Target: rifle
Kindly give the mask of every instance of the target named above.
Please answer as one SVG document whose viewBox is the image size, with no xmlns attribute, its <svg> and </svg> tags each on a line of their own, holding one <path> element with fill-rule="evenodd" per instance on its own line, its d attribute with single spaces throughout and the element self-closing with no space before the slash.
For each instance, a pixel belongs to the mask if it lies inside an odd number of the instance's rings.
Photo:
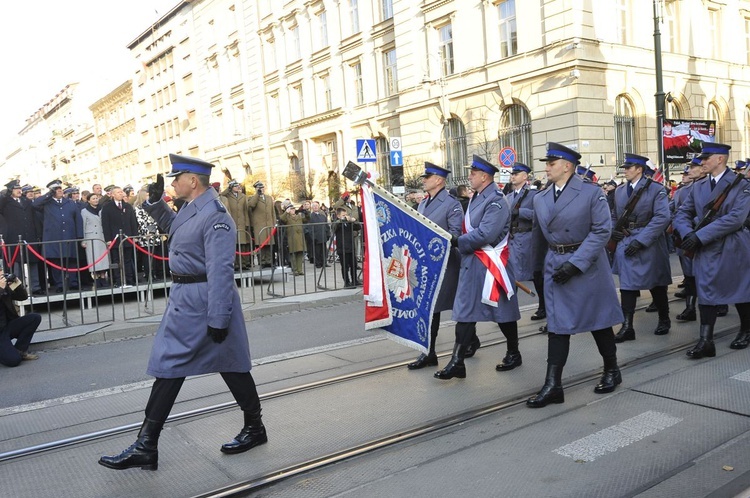
<svg viewBox="0 0 750 498">
<path fill-rule="evenodd" d="M 514 230 L 518 229 L 519 223 L 519 215 L 513 213 L 518 213 L 520 209 L 520 206 L 523 200 L 524 200 L 530 189 L 526 188 L 523 193 L 518 200 L 514 205 L 511 212 L 512 216 L 511 217 L 511 228 L 510 237 L 513 238 L 514 234 Z"/>
<path fill-rule="evenodd" d="M 618 231 L 622 232 L 626 235 L 630 234 L 628 230 L 625 228 L 637 204 L 645 190 L 646 190 L 653 181 L 652 177 L 645 177 L 646 182 L 643 187 L 634 192 L 626 204 L 623 213 L 617 221 L 612 231 Z M 610 238 L 606 247 L 613 254 L 615 250 L 618 242 L 612 238 Z"/>
<path fill-rule="evenodd" d="M 714 218 L 726 200 L 730 191 L 744 179 L 746 179 L 746 176 L 737 174 L 733 182 L 726 186 L 722 192 L 712 201 L 706 205 L 707 210 L 700 222 L 695 226 L 693 231 L 697 231 L 703 228 L 713 221 Z M 681 242 L 682 240 L 679 234 L 675 232 L 674 241 L 676 247 L 681 247 Z M 694 251 L 684 251 L 684 256 L 690 258 L 694 258 Z"/>
</svg>

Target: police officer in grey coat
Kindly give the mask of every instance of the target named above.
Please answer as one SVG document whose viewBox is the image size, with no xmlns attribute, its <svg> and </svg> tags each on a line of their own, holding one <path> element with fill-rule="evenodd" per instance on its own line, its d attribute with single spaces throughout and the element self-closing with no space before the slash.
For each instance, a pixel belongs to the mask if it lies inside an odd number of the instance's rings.
<svg viewBox="0 0 750 498">
<path fill-rule="evenodd" d="M 658 324 L 653 334 L 666 335 L 671 328 L 667 287 L 672 283 L 670 263 L 665 231 L 670 222 L 669 202 L 662 184 L 651 182 L 644 173 L 649 169 L 647 157 L 626 153 L 623 165 L 625 180 L 615 191 L 615 219 L 620 220 L 632 196 L 640 195 L 622 231 L 616 230 L 612 231 L 612 239 L 618 242 L 613 257 L 613 273 L 620 276 L 621 305 L 624 316 L 623 325 L 615 337 L 616 343 L 635 339 L 633 320 L 637 298 L 642 290 L 649 289 L 658 313 Z"/>
<path fill-rule="evenodd" d="M 689 358 L 696 359 L 716 356 L 713 339 L 714 329 L 719 305 L 735 304 L 740 318 L 740 331 L 729 347 L 733 349 L 745 349 L 750 343 L 750 285 L 750 267 L 742 261 L 738 262 L 738 255 L 746 255 L 750 244 L 750 232 L 745 224 L 750 212 L 750 185 L 744 177 L 739 177 L 727 167 L 730 145 L 716 143 L 704 143 L 700 158 L 707 177 L 696 181 L 680 207 L 673 221 L 674 229 L 682 239 L 681 248 L 686 251 L 694 251 L 693 266 L 697 286 L 700 320 L 700 337 L 698 343 L 686 353 Z M 706 225 L 696 230 L 717 198 L 726 191 L 728 195 L 717 212 Z"/>
<path fill-rule="evenodd" d="M 498 170 L 495 166 L 475 154 L 470 167 L 469 181 L 475 193 L 469 203 L 464 219 L 463 234 L 451 241 L 457 247 L 462 258 L 452 317 L 456 324 L 455 332 L 456 336 L 452 358 L 445 368 L 435 373 L 437 379 L 466 378 L 464 359 L 475 332 L 476 321 L 497 322 L 507 341 L 507 353 L 497 370 L 510 370 L 522 364 L 518 338 L 517 321 L 520 317 L 514 275 L 510 265 L 498 264 L 494 261 L 507 261 L 507 245 L 503 248 L 510 230 L 510 210 L 504 196 L 493 179 Z"/>
<path fill-rule="evenodd" d="M 446 179 L 451 171 L 425 161 L 425 173 L 421 175 L 424 191 L 430 195 L 418 205 L 417 211 L 425 216 L 455 237 L 460 236 L 462 231 L 463 211 L 458 200 L 451 196 L 445 188 Z M 460 264 L 460 257 L 456 248 L 452 247 L 438 296 L 434 306 L 431 325 L 429 350 L 427 354 L 422 354 L 413 362 L 406 366 L 411 370 L 419 369 L 429 366 L 436 366 L 438 362 L 435 350 L 435 344 L 440 323 L 440 312 L 453 309 Z"/>
<path fill-rule="evenodd" d="M 163 200 L 164 179 L 158 174 L 156 183 L 149 186 L 149 200 L 142 206 L 156 221 L 162 231 L 169 233 L 169 258 L 173 284 L 168 305 L 154 341 L 147 373 L 156 377 L 145 411 L 146 416 L 135 443 L 117 456 L 104 456 L 98 461 L 101 465 L 118 470 L 135 467 L 156 471 L 158 464 L 158 438 L 186 376 L 219 372 L 244 414 L 244 427 L 232 441 L 223 445 L 221 451 L 228 454 L 240 453 L 268 441 L 261 417 L 261 405 L 252 375 L 247 333 L 238 292 L 234 282 L 233 267 L 236 242 L 236 226 L 209 182 L 212 164 L 194 158 L 170 154 L 172 185 L 178 198 L 187 202 L 179 212 L 175 214 Z"/>
<path fill-rule="evenodd" d="M 542 272 L 533 269 L 532 241 L 533 198 L 539 192 L 528 187 L 528 179 L 532 169 L 522 163 L 515 162 L 511 169 L 510 184 L 512 188 L 507 197 L 511 211 L 510 248 L 510 264 L 512 265 L 515 277 L 518 281 L 532 280 L 539 298 L 539 304 L 535 313 L 531 316 L 531 320 L 542 320 L 546 318 L 546 309 L 544 299 Z"/>
<path fill-rule="evenodd" d="M 536 264 L 544 268 L 548 329 L 548 366 L 544 385 L 539 393 L 527 400 L 527 406 L 534 408 L 545 406 L 550 403 L 564 403 L 564 395 L 561 380 L 562 372 L 568 356 L 570 335 L 591 330 L 604 363 L 604 373 L 594 392 L 611 393 L 622 380 L 616 357 L 616 346 L 612 326 L 622 322 L 622 316 L 605 248 L 611 232 L 612 222 L 606 197 L 597 184 L 584 182 L 574 171 L 581 157 L 576 151 L 551 141 L 547 146 L 547 154 L 541 161 L 546 162 L 546 175 L 552 185 L 534 197 L 534 214 L 535 220 L 533 232 Z M 587 313 L 582 310 L 581 303 L 585 303 Z"/>
</svg>

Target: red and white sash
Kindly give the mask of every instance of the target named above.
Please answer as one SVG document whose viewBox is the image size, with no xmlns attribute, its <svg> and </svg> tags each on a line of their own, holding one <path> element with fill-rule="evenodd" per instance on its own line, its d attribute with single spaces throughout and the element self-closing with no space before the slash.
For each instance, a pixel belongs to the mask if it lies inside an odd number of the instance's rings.
<svg viewBox="0 0 750 498">
<path fill-rule="evenodd" d="M 482 299 L 483 303 L 497 308 L 500 297 L 500 289 L 502 289 L 509 300 L 514 294 L 514 290 L 506 269 L 509 257 L 509 249 L 508 245 L 509 237 L 507 233 L 500 243 L 493 247 L 488 244 L 475 251 L 475 255 L 487 269 L 483 286 Z M 470 217 L 470 203 L 465 214 L 463 226 L 464 233 L 468 233 L 474 230 Z"/>
</svg>

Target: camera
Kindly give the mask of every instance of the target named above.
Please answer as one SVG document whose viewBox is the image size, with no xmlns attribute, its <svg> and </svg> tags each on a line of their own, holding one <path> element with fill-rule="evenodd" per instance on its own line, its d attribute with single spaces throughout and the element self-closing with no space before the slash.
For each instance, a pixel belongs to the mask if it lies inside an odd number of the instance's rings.
<svg viewBox="0 0 750 498">
<path fill-rule="evenodd" d="M 17 281 L 19 279 L 12 273 L 5 273 L 4 276 L 7 282 L 10 283 Z"/>
</svg>

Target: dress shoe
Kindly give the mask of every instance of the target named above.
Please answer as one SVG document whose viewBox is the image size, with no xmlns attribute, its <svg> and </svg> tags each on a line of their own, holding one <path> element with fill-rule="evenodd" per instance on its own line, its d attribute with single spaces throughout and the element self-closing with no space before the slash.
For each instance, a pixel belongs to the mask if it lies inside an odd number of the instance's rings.
<svg viewBox="0 0 750 498">
<path fill-rule="evenodd" d="M 676 286 L 679 288 L 684 288 L 685 286 L 685 281 L 683 278 L 683 281 L 679 284 Z"/>
<path fill-rule="evenodd" d="M 546 406 L 551 403 L 564 403 L 564 394 L 561 382 L 561 378 L 563 366 L 559 365 L 548 365 L 546 374 L 545 383 L 541 390 L 535 395 L 529 398 L 526 402 L 527 407 L 534 408 L 538 408 Z"/>
<path fill-rule="evenodd" d="M 718 305 L 717 308 L 717 317 L 724 317 L 728 315 L 729 310 L 728 305 Z"/>
<path fill-rule="evenodd" d="M 655 303 L 655 302 L 652 301 L 645 310 L 646 313 L 656 312 L 658 309 Z"/>
<path fill-rule="evenodd" d="M 47 293 L 43 290 L 39 289 L 32 292 L 32 295 L 35 296 L 45 296 L 46 294 Z"/>
<path fill-rule="evenodd" d="M 539 331 L 544 334 L 546 334 L 549 332 L 548 329 L 547 325 L 546 324 L 544 325 L 539 327 Z"/>
<path fill-rule="evenodd" d="M 477 351 L 481 346 L 481 342 L 476 335 L 474 335 L 471 342 L 467 347 L 463 358 L 470 358 L 474 356 Z"/>
<path fill-rule="evenodd" d="M 135 442 L 120 454 L 115 456 L 102 456 L 99 460 L 99 464 L 112 469 L 118 470 L 122 470 L 135 467 L 140 467 L 145 470 L 158 470 L 158 441 L 160 433 L 163 427 L 163 422 L 157 422 L 149 419 L 145 419 Z"/>
<path fill-rule="evenodd" d="M 633 326 L 633 313 L 624 313 L 624 320 L 623 324 L 621 328 L 615 336 L 615 343 L 621 343 L 630 340 L 635 340 L 635 332 Z"/>
<path fill-rule="evenodd" d="M 696 321 L 697 317 L 696 312 L 696 296 L 686 296 L 686 308 L 681 313 L 676 316 L 676 320 L 681 321 Z"/>
<path fill-rule="evenodd" d="M 508 351 L 500 364 L 496 365 L 496 371 L 506 371 L 511 370 L 522 365 L 522 358 L 521 353 L 517 351 L 512 352 Z"/>
<path fill-rule="evenodd" d="M 715 357 L 716 355 L 715 345 L 713 339 L 714 325 L 700 325 L 700 338 L 697 344 L 685 353 L 690 359 L 700 359 L 706 357 Z"/>
<path fill-rule="evenodd" d="M 546 309 L 542 308 L 538 308 L 536 311 L 530 318 L 533 321 L 541 320 L 546 319 L 547 315 L 546 313 Z"/>
<path fill-rule="evenodd" d="M 19 351 L 20 356 L 22 361 L 31 361 L 36 360 L 40 357 L 38 355 L 31 353 L 27 351 L 25 352 Z"/>
<path fill-rule="evenodd" d="M 615 390 L 616 386 L 622 383 L 622 377 L 619 368 L 616 367 L 611 369 L 605 369 L 599 383 L 595 388 L 593 392 L 600 394 L 605 393 L 609 393 Z"/>
<path fill-rule="evenodd" d="M 443 380 L 453 379 L 454 377 L 462 379 L 466 377 L 466 370 L 464 361 L 466 346 L 459 344 L 455 344 L 453 354 L 450 361 L 444 369 L 437 371 L 434 375 L 435 378 Z"/>
<path fill-rule="evenodd" d="M 254 447 L 264 444 L 268 441 L 266 430 L 261 420 L 260 410 L 252 413 L 243 411 L 244 415 L 244 426 L 238 435 L 230 442 L 223 444 L 220 451 L 226 454 L 238 454 L 249 450 Z"/>
<path fill-rule="evenodd" d="M 438 361 L 437 357 L 435 353 L 427 354 L 422 353 L 415 361 L 408 364 L 407 367 L 410 370 L 414 370 L 421 369 L 428 366 L 438 366 Z"/>
<path fill-rule="evenodd" d="M 730 349 L 743 349 L 747 348 L 750 343 L 750 331 L 744 330 L 746 331 L 740 330 L 736 337 L 730 345 Z"/>
<path fill-rule="evenodd" d="M 680 290 L 673 295 L 678 298 L 683 298 L 687 297 L 687 292 L 684 290 Z"/>
</svg>

